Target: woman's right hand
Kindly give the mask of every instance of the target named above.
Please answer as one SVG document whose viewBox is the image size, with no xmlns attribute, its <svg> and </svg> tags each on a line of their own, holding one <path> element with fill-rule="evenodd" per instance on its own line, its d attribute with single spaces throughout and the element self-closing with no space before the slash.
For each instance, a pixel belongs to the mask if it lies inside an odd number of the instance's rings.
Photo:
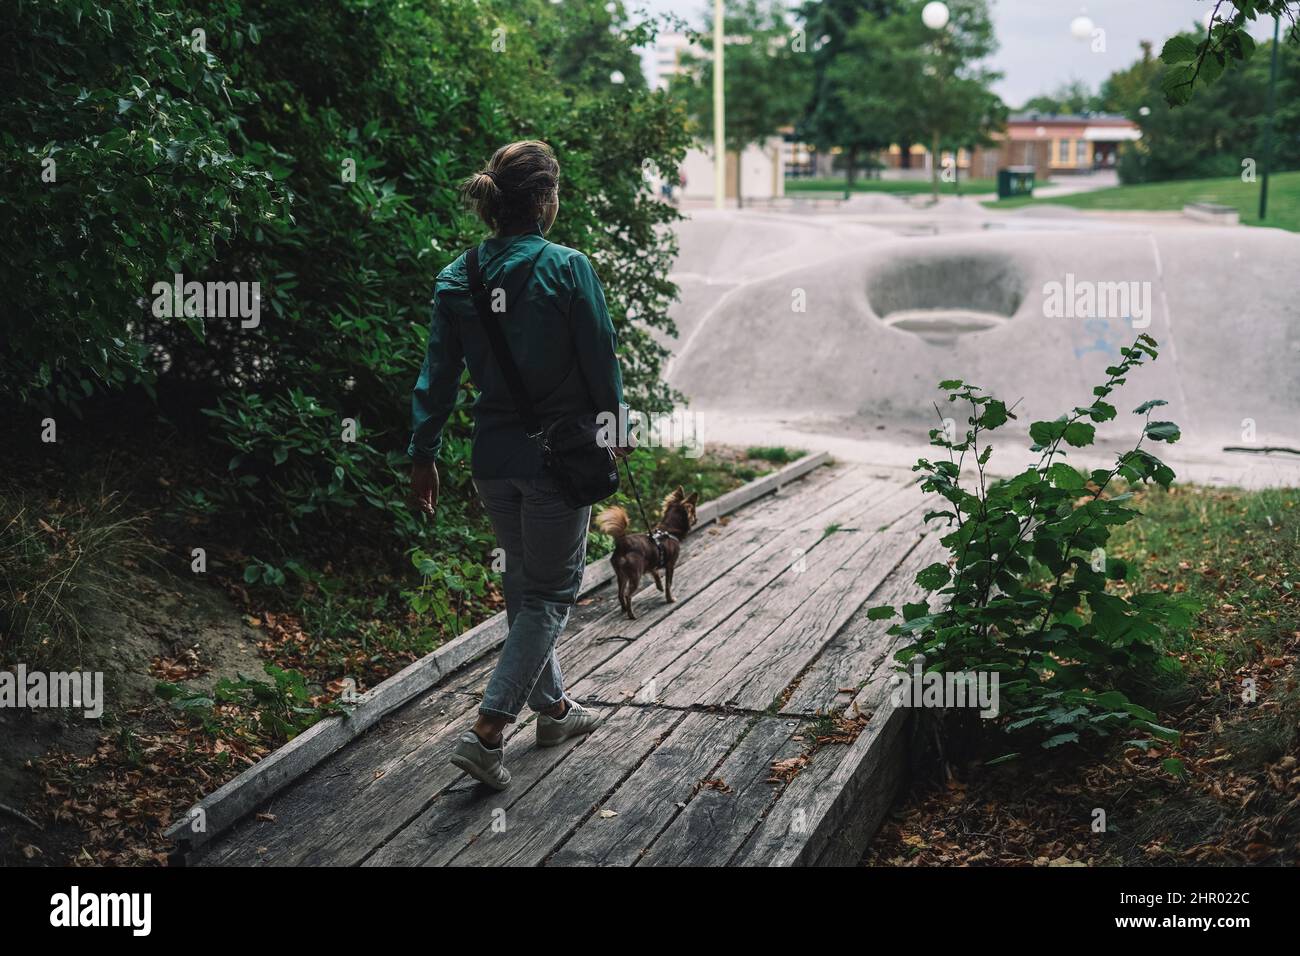
<svg viewBox="0 0 1300 956">
<path fill-rule="evenodd" d="M 436 509 L 439 492 L 439 478 L 435 462 L 413 462 L 411 475 L 412 491 L 416 506 L 422 511 L 430 516 L 434 515 Z"/>
</svg>

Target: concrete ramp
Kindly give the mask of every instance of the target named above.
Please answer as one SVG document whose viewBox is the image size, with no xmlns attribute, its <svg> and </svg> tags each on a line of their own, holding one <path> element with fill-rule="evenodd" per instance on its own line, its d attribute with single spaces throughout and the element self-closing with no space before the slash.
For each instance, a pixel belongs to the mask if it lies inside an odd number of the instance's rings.
<svg viewBox="0 0 1300 956">
<path fill-rule="evenodd" d="M 1021 421 L 1055 417 L 1091 400 L 1091 391 L 1139 330 L 1161 343 L 1160 359 L 1142 368 L 1115 397 L 1121 416 L 1105 429 L 1114 439 L 1136 436 L 1139 421 L 1127 412 L 1150 397 L 1170 402 L 1159 416 L 1179 422 L 1189 445 L 1219 451 L 1225 446 L 1300 445 L 1300 237 L 1275 230 L 1205 227 L 1020 231 L 993 229 L 925 237 L 897 235 L 829 217 L 809 218 L 786 231 L 801 240 L 782 248 L 771 218 L 759 229 L 744 229 L 745 253 L 698 255 L 723 230 L 734 244 L 737 226 L 694 220 L 681 224 L 682 255 L 677 268 L 715 283 L 730 282 L 727 293 L 706 302 L 686 297 L 701 309 L 681 322 L 688 330 L 670 367 L 670 382 L 690 399 L 693 408 L 739 417 L 852 421 L 865 428 L 934 428 L 938 380 L 958 377 L 1019 405 Z M 807 237 L 820 223 L 835 248 Z M 734 264 L 749 260 L 765 264 L 761 276 Z"/>
</svg>

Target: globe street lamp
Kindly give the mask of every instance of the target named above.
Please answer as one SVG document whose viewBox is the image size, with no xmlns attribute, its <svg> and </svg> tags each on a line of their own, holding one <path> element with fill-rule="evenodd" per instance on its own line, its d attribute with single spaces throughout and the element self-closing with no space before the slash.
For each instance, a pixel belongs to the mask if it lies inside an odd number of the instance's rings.
<svg viewBox="0 0 1300 956">
<path fill-rule="evenodd" d="M 1094 23 L 1087 15 L 1080 15 L 1071 22 L 1070 29 L 1071 35 L 1078 40 L 1086 40 L 1091 37 L 1094 29 Z"/>
<path fill-rule="evenodd" d="M 933 30 L 943 29 L 948 23 L 950 18 L 950 13 L 946 3 L 935 0 L 926 4 L 922 11 L 922 18 L 924 25 Z"/>
</svg>

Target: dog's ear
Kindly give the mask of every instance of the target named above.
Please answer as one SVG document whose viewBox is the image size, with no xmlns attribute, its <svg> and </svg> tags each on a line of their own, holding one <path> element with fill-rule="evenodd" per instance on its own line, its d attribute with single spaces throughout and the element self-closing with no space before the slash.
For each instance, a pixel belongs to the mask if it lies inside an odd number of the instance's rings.
<svg viewBox="0 0 1300 956">
<path fill-rule="evenodd" d="M 681 501 L 685 498 L 685 493 L 683 487 L 679 485 L 672 493 L 671 496 L 674 500 Z"/>
<path fill-rule="evenodd" d="M 693 493 L 685 499 L 685 503 L 692 505 L 697 505 L 699 497 L 699 491 Z"/>
</svg>

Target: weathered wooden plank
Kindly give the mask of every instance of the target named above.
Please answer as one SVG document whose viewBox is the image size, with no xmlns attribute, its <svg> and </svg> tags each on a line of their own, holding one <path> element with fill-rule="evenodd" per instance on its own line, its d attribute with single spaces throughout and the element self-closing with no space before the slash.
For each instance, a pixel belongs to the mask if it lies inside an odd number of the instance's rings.
<svg viewBox="0 0 1300 956">
<path fill-rule="evenodd" d="M 204 865 L 349 865 L 357 863 L 384 835 L 373 831 L 391 821 L 394 828 L 420 811 L 431 795 L 428 790 L 456 734 L 468 726 L 479 701 L 464 691 L 464 683 L 478 681 L 490 670 L 491 662 L 482 660 L 431 693 L 388 715 L 379 725 L 281 791 L 262 806 L 264 819 L 248 818 L 205 848 L 197 861 Z M 447 766 L 452 780 L 459 773 Z"/>
<path fill-rule="evenodd" d="M 647 708 L 598 709 L 606 713 L 606 722 L 591 735 L 553 748 L 537 748 L 530 736 L 507 746 L 507 760 L 512 776 L 511 787 L 499 794 L 464 778 L 455 786 L 442 790 L 426 810 L 363 862 L 365 866 L 406 865 L 443 866 L 452 864 L 481 840 L 495 840 L 493 851 L 515 856 L 541 853 L 533 862 L 539 862 L 576 826 L 594 802 L 603 798 L 683 715 L 660 709 L 651 714 Z M 584 748 L 587 756 L 571 766 L 566 765 L 572 753 Z M 562 805 L 583 813 L 570 821 L 559 811 Z M 537 789 L 554 772 L 559 774 L 551 784 Z M 568 789 L 568 795 L 557 799 L 553 792 Z M 609 780 L 599 774 L 619 772 Z"/>
<path fill-rule="evenodd" d="M 728 861 L 729 865 L 749 866 L 764 865 L 788 842 L 798 844 L 810 838 L 817 809 L 816 799 L 848 752 L 850 746 L 843 744 L 828 744 L 814 749 L 810 738 L 804 745 L 813 752 L 806 754 L 807 762 L 778 794 L 758 825 L 754 828 L 739 851 Z"/>
<path fill-rule="evenodd" d="M 683 808 L 694 798 L 754 719 L 747 716 L 691 712 L 627 779 L 603 803 L 545 863 L 554 866 L 630 866 Z M 614 816 L 601 815 L 604 810 L 613 811 Z"/>
<path fill-rule="evenodd" d="M 726 574 L 693 596 L 686 615 L 677 614 L 658 622 L 642 633 L 636 642 L 622 648 L 574 686 L 574 693 L 585 699 L 616 702 L 639 693 L 652 678 L 657 682 L 651 700 L 665 688 L 667 672 L 679 658 L 694 651 L 697 655 L 708 647 L 695 648 L 699 642 L 710 639 L 711 631 L 727 621 L 795 563 L 804 560 L 813 563 L 820 545 L 839 536 L 823 537 L 826 526 L 850 522 L 877 512 L 899 497 L 904 487 L 872 485 L 820 512 L 814 519 L 775 535 Z M 721 641 L 734 627 L 712 639 Z"/>
<path fill-rule="evenodd" d="M 709 589 L 759 549 L 770 546 L 776 528 L 783 528 L 828 513 L 848 500 L 865 501 L 864 491 L 873 485 L 859 473 L 846 472 L 804 494 L 768 498 L 735 517 L 720 540 L 709 543 L 709 550 L 701 556 L 696 549 L 695 538 L 688 538 L 674 585 L 675 603 L 667 603 L 650 582 L 641 589 L 635 602 L 638 619 L 630 622 L 615 602 L 609 604 L 607 613 L 588 626 L 566 634 L 561 640 L 560 658 L 572 693 L 581 700 L 585 692 L 580 680 L 672 616 L 675 622 L 698 612 L 700 596 L 716 597 Z"/>
<path fill-rule="evenodd" d="M 361 696 L 346 716 L 329 717 L 316 724 L 190 808 L 180 820 L 165 832 L 183 852 L 191 852 L 211 840 L 332 754 L 363 735 L 388 714 L 479 655 L 479 642 L 499 642 L 505 635 L 504 615 L 498 615 L 475 627 Z"/>
<path fill-rule="evenodd" d="M 791 802 L 783 807 L 784 793 L 737 860 L 748 865 L 789 866 L 822 862 L 842 865 L 857 862 L 892 801 L 903 778 L 904 761 L 903 736 L 908 717 L 904 710 L 884 701 L 850 747 L 837 749 L 845 752 L 829 776 L 811 778 L 801 787 L 798 776 L 787 790 Z M 799 828 L 790 825 L 797 818 Z"/>
<path fill-rule="evenodd" d="M 845 709 L 882 661 L 886 659 L 895 640 L 886 633 L 893 622 L 868 620 L 867 613 L 871 607 L 886 604 L 897 606 L 915 600 L 921 592 L 913 580 L 918 571 L 941 558 L 942 550 L 937 541 L 938 535 L 931 534 L 921 539 L 884 581 L 870 594 L 842 627 L 822 654 L 800 677 L 796 688 L 782 708 L 782 713 L 804 715 L 829 713 L 836 709 Z"/>
<path fill-rule="evenodd" d="M 716 784 L 701 790 L 658 836 L 638 861 L 638 865 L 664 866 L 717 865 L 725 863 L 743 844 L 780 792 L 781 784 L 773 781 L 772 767 L 775 762 L 800 756 L 807 745 L 801 740 L 796 741 L 798 722 L 760 716 L 716 772 Z"/>
<path fill-rule="evenodd" d="M 875 496 L 866 509 L 833 534 L 820 529 L 803 529 L 793 548 L 767 555 L 765 560 L 753 559 L 732 573 L 731 581 L 746 591 L 741 602 L 720 620 L 701 620 L 698 634 L 669 661 L 663 657 L 650 661 L 655 670 L 641 672 L 642 682 L 653 679 L 659 699 L 671 706 L 726 703 L 726 695 L 711 699 L 706 693 L 717 679 L 739 665 L 757 671 L 766 664 L 754 651 L 845 565 L 859 550 L 876 548 L 883 539 L 878 532 L 861 530 L 894 523 L 905 511 L 899 506 L 910 499 L 897 494 L 885 497 Z M 797 669 L 784 674 L 785 681 L 768 698 L 748 708 L 758 711 L 772 705 L 777 693 L 797 675 Z M 831 604 L 851 603 L 854 596 L 829 587 L 826 592 Z M 834 631 L 816 637 L 824 643 Z M 854 609 L 851 605 L 840 612 L 845 617 Z M 755 588 L 754 576 L 763 582 Z"/>
<path fill-rule="evenodd" d="M 769 493 L 778 492 L 787 484 L 831 462 L 830 455 L 824 451 L 804 456 L 768 475 L 757 479 L 701 505 L 697 510 L 697 524 L 701 526 L 722 516 L 733 512 Z"/>
<path fill-rule="evenodd" d="M 312 768 L 362 734 L 383 718 L 455 671 L 499 645 L 507 634 L 504 612 L 490 618 L 412 664 L 361 696 L 347 717 L 326 718 L 194 805 L 165 833 L 184 852 L 190 852 L 207 843 Z M 830 460 L 822 452 L 802 458 L 715 501 L 699 518 L 701 526 L 818 468 Z M 585 572 L 580 596 L 603 584 L 611 576 L 608 562 L 594 562 Z"/>
<path fill-rule="evenodd" d="M 504 827 L 482 829 L 449 864 L 456 866 L 530 866 L 540 864 L 627 779 L 687 715 L 662 708 L 624 707 L 538 782 L 501 817 Z"/>
<path fill-rule="evenodd" d="M 770 707 L 825 646 L 864 599 L 914 545 L 916 538 L 909 532 L 871 534 L 819 583 L 798 578 L 799 593 L 787 594 L 763 609 L 768 621 L 756 628 L 752 619 L 746 624 L 745 640 L 726 640 L 692 668 L 685 681 L 672 686 L 666 699 L 671 702 L 688 697 L 706 705 L 724 704 L 754 711 Z"/>
</svg>

